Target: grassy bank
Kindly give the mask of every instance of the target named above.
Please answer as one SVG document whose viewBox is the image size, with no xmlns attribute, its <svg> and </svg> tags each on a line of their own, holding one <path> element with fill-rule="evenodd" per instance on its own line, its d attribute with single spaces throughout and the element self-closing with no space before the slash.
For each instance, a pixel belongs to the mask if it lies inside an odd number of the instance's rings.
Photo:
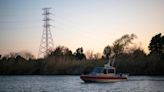
<svg viewBox="0 0 164 92">
<path fill-rule="evenodd" d="M 12 58 L 4 60 L 0 60 L 0 74 L 3 75 L 79 75 L 82 73 L 87 73 L 91 71 L 94 67 L 103 67 L 107 62 L 108 61 L 104 59 L 94 60 L 72 60 L 68 58 L 57 58 L 52 56 L 44 59 L 31 60 L 27 60 L 19 58 Z M 123 72 L 130 73 L 130 75 L 164 75 L 164 71 L 163 66 L 164 68 L 164 62 L 159 59 L 160 60 L 153 58 L 153 59 L 147 56 L 142 58 L 134 57 L 130 57 L 127 55 L 123 55 L 116 59 L 115 65 L 118 73 L 119 72 Z"/>
<path fill-rule="evenodd" d="M 97 66 L 102 66 L 107 62 L 100 60 L 91 60 L 93 61 L 87 60 L 81 60 L 81 61 L 65 59 L 66 58 L 62 58 L 48 57 L 50 58 L 34 60 L 30 60 L 26 61 L 27 60 L 20 60 L 22 61 L 12 58 L 14 59 L 4 60 L 0 60 L 0 73 L 1 75 L 16 74 L 30 74 L 28 75 L 35 74 L 43 74 L 49 75 L 53 74 L 66 75 L 78 75 L 84 72 L 88 72 L 93 68 Z"/>
</svg>

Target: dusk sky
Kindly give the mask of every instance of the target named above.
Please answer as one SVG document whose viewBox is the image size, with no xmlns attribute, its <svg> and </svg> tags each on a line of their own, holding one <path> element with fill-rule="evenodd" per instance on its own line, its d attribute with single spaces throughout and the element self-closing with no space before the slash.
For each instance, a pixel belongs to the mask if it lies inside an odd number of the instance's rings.
<svg viewBox="0 0 164 92">
<path fill-rule="evenodd" d="M 73 52 L 79 47 L 83 47 L 84 51 L 91 50 L 95 53 L 99 52 L 102 53 L 105 46 L 110 45 L 118 38 L 119 38 L 125 34 L 129 34 L 134 33 L 139 37 L 135 41 L 137 45 L 142 47 L 148 53 L 148 47 L 151 37 L 161 32 L 164 36 L 164 0 L 0 0 L 0 54 L 6 54 L 12 52 L 28 51 L 37 56 L 38 52 L 42 34 L 43 28 L 43 17 L 42 12 L 43 14 L 42 8 L 51 7 L 51 14 L 52 12 L 51 19 L 52 19 L 51 23 L 52 27 L 51 28 L 51 32 L 53 36 L 54 44 L 54 48 L 60 45 L 65 46 L 72 50 Z"/>
</svg>

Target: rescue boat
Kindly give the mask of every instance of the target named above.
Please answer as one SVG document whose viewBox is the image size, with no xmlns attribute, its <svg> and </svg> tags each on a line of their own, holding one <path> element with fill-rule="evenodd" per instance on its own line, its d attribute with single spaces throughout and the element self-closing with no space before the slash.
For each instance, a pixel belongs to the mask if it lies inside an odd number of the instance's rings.
<svg viewBox="0 0 164 92">
<path fill-rule="evenodd" d="M 128 80 L 128 74 L 122 73 L 118 73 L 117 75 L 116 71 L 115 67 L 114 67 L 110 65 L 110 60 L 108 64 L 107 64 L 103 67 L 95 67 L 91 73 L 87 74 L 83 74 L 80 76 L 81 80 L 83 80 L 85 82 L 113 82 L 124 81 Z M 114 58 L 113 62 L 114 64 L 114 60 L 115 60 Z"/>
</svg>

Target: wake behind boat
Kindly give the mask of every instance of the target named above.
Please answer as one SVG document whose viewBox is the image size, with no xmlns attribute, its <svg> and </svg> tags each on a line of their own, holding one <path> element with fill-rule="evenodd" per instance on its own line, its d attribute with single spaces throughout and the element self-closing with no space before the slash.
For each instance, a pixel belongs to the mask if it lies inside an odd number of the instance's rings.
<svg viewBox="0 0 164 92">
<path fill-rule="evenodd" d="M 107 64 L 103 67 L 98 67 L 94 68 L 92 72 L 88 74 L 83 74 L 79 77 L 85 82 L 112 82 L 123 81 L 128 80 L 128 74 L 121 73 L 117 74 L 116 75 L 116 71 L 115 67 L 114 67 L 110 65 L 110 60 L 108 64 Z M 113 64 L 115 59 L 115 57 L 113 60 Z"/>
</svg>

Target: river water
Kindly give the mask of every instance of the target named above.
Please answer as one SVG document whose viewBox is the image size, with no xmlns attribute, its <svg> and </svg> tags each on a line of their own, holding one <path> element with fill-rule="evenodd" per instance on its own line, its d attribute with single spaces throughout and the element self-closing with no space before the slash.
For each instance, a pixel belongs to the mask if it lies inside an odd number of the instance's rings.
<svg viewBox="0 0 164 92">
<path fill-rule="evenodd" d="M 164 92 L 164 77 L 150 76 L 129 76 L 129 81 L 110 83 L 85 83 L 81 80 L 80 80 L 79 76 L 38 76 L 30 75 L 32 76 L 26 75 L 24 76 L 0 76 L 0 92 Z"/>
</svg>

